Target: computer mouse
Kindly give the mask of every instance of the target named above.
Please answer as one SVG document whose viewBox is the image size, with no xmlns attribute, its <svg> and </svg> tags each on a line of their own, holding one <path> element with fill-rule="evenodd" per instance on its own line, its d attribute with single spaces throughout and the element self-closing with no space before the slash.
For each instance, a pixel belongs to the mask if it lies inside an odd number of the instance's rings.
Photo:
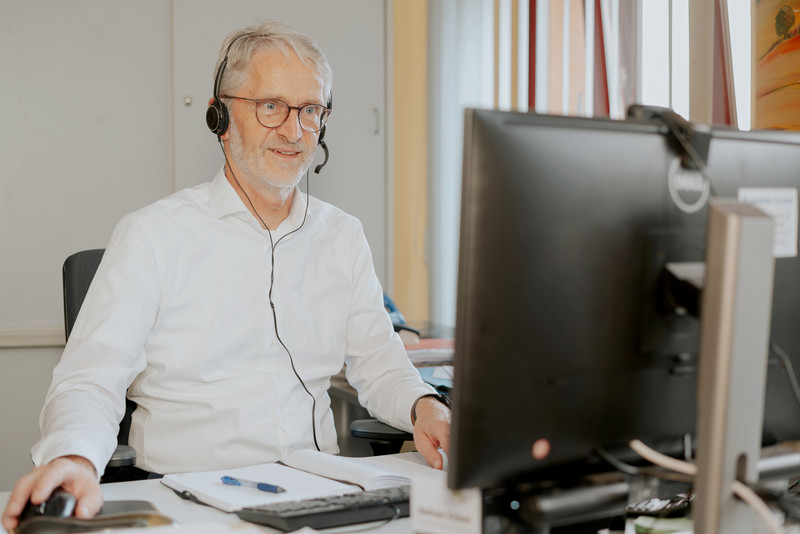
<svg viewBox="0 0 800 534">
<path fill-rule="evenodd" d="M 62 489 L 57 489 L 44 501 L 39 504 L 34 504 L 29 501 L 26 505 L 19 517 L 19 522 L 21 523 L 30 518 L 40 516 L 55 518 L 62 518 L 72 516 L 75 509 L 76 499 L 74 495 Z"/>
</svg>

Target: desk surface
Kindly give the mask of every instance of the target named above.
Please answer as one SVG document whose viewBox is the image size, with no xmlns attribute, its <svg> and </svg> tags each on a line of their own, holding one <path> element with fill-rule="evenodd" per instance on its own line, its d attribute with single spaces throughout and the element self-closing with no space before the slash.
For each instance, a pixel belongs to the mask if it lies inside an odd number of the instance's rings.
<svg viewBox="0 0 800 534">
<path fill-rule="evenodd" d="M 242 521 L 235 514 L 223 512 L 211 507 L 199 505 L 182 499 L 156 479 L 140 481 L 103 484 L 102 488 L 104 496 L 107 501 L 118 500 L 142 500 L 150 502 L 163 514 L 184 526 L 193 524 L 222 523 L 230 525 L 248 525 L 266 533 L 277 533 L 282 532 L 271 528 L 256 525 Z M 412 532 L 411 522 L 409 518 L 404 518 L 384 524 L 379 523 L 365 524 L 358 528 L 366 528 L 365 532 L 381 534 L 406 534 Z M 11 492 L 1 492 L 0 497 L 0 509 L 4 508 Z M 347 530 L 352 530 L 354 526 L 349 526 L 325 530 L 324 532 L 332 534 Z M 374 528 L 366 529 L 373 524 Z M 120 530 L 121 534 L 128 530 Z"/>
<path fill-rule="evenodd" d="M 182 525 L 187 525 L 193 523 L 224 523 L 234 525 L 253 525 L 239 519 L 234 513 L 226 513 L 211 507 L 199 505 L 180 498 L 171 490 L 157 480 L 145 480 L 147 481 L 127 482 L 106 484 L 102 486 L 106 500 L 122 500 L 129 499 L 150 501 L 158 508 L 160 512 Z M 412 533 L 410 519 L 405 518 L 385 524 L 375 523 L 376 528 L 366 531 L 384 534 Z M 277 533 L 282 531 L 263 526 L 257 527 L 264 532 Z M 326 533 L 333 533 L 343 530 L 352 530 L 353 526 L 336 529 L 325 529 Z"/>
<path fill-rule="evenodd" d="M 145 480 L 141 481 L 113 483 L 100 485 L 106 501 L 121 500 L 141 500 L 150 502 L 163 514 L 169 517 L 182 526 L 194 524 L 199 525 L 211 523 L 246 526 L 254 527 L 244 530 L 248 534 L 254 530 L 269 533 L 278 533 L 282 531 L 241 521 L 234 513 L 226 513 L 211 507 L 201 505 L 182 499 L 158 480 Z M 362 529 L 366 532 L 381 534 L 407 534 L 412 532 L 411 520 L 407 517 L 389 522 L 377 522 L 354 526 L 353 525 L 323 530 L 327 534 L 334 534 L 338 532 L 351 531 L 355 528 Z M 11 492 L 0 492 L 0 511 L 4 508 Z M 122 534 L 130 530 L 118 530 Z M 375 528 L 369 528 L 371 524 Z"/>
</svg>

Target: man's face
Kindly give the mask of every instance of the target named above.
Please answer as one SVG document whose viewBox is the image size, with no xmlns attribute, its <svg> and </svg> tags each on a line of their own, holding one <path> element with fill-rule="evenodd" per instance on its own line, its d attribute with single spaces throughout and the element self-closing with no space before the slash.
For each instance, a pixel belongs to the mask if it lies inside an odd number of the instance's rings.
<svg viewBox="0 0 800 534">
<path fill-rule="evenodd" d="M 230 98 L 227 103 L 232 121 L 228 131 L 222 138 L 228 140 L 232 161 L 241 175 L 236 177 L 248 182 L 251 186 L 293 190 L 311 164 L 317 144 L 318 133 L 308 133 L 300 127 L 296 110 L 291 110 L 286 122 L 277 128 L 266 128 L 257 121 L 254 103 Z M 285 52 L 279 48 L 257 52 L 252 56 L 248 69 L 247 83 L 233 92 L 232 96 L 256 99 L 274 98 L 282 100 L 292 107 L 307 104 L 325 104 L 322 79 L 313 69 L 308 67 L 291 51 Z"/>
</svg>

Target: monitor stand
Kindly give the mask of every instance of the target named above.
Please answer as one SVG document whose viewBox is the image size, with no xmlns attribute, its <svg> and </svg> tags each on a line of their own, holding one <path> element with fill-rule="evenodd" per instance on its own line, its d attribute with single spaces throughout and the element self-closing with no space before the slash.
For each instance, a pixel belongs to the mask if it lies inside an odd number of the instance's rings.
<svg viewBox="0 0 800 534">
<path fill-rule="evenodd" d="M 692 513 L 695 534 L 755 532 L 755 515 L 745 503 L 734 498 L 732 484 L 734 480 L 757 484 L 759 477 L 757 464 L 760 451 L 771 315 L 774 262 L 772 252 L 773 220 L 754 206 L 727 199 L 714 199 L 709 204 L 709 212 L 706 255 L 706 275 L 701 306 L 701 333 L 698 378 L 698 405 L 696 498 Z"/>
</svg>

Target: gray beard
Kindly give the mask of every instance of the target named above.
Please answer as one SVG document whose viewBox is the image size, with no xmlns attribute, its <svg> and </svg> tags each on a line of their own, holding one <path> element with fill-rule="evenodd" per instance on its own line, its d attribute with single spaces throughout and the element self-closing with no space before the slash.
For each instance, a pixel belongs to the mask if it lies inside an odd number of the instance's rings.
<svg viewBox="0 0 800 534">
<path fill-rule="evenodd" d="M 230 121 L 229 132 L 230 132 L 229 147 L 233 163 L 247 175 L 248 180 L 248 184 L 270 195 L 279 198 L 281 202 L 285 201 L 298 185 L 302 177 L 302 174 L 298 175 L 292 182 L 277 184 L 272 182 L 269 176 L 262 173 L 255 164 L 257 159 L 248 154 L 244 146 L 240 135 L 232 120 Z"/>
</svg>

